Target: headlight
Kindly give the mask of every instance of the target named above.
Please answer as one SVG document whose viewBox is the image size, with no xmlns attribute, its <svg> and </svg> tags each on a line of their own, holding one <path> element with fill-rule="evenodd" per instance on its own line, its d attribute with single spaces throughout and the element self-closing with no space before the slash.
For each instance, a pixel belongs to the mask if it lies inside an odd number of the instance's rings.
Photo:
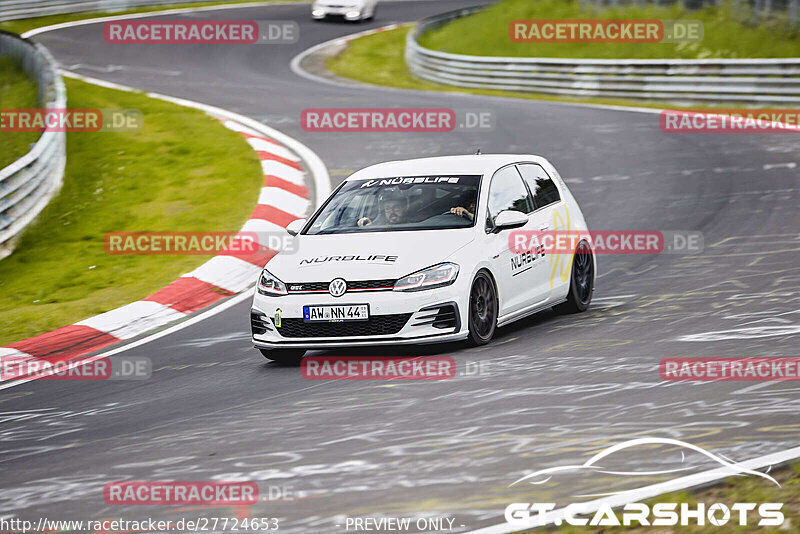
<svg viewBox="0 0 800 534">
<path fill-rule="evenodd" d="M 419 271 L 402 278 L 395 283 L 393 291 L 418 291 L 442 287 L 452 284 L 456 279 L 460 267 L 454 263 L 443 263 Z"/>
<path fill-rule="evenodd" d="M 288 292 L 285 284 L 276 277 L 264 269 L 261 274 L 257 285 L 259 293 L 269 296 L 277 296 L 286 295 Z"/>
</svg>

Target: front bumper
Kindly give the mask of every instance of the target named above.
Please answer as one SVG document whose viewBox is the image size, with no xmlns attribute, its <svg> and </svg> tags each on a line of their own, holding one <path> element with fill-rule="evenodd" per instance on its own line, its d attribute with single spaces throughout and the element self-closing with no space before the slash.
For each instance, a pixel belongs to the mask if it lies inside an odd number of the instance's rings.
<svg viewBox="0 0 800 534">
<path fill-rule="evenodd" d="M 302 294 L 271 297 L 256 292 L 251 309 L 251 335 L 254 346 L 266 349 L 289 348 L 321 348 L 397 344 L 420 344 L 456 341 L 467 337 L 466 306 L 459 294 L 458 284 L 428 291 L 410 292 L 383 291 L 348 293 L 336 299 L 328 294 Z M 320 323 L 303 323 L 303 307 L 321 305 L 344 305 L 349 304 L 369 304 L 370 322 Z"/>
<path fill-rule="evenodd" d="M 315 19 L 323 19 L 326 17 L 341 17 L 350 20 L 358 20 L 363 16 L 364 10 L 360 8 L 348 7 L 327 7 L 315 7 L 312 11 L 312 17 Z"/>
</svg>

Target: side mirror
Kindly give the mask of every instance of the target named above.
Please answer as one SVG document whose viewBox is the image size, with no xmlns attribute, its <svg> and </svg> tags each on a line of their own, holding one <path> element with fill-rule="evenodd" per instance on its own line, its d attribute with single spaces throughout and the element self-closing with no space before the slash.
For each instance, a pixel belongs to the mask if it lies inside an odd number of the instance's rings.
<svg viewBox="0 0 800 534">
<path fill-rule="evenodd" d="M 525 225 L 528 221 L 528 217 L 526 214 L 512 210 L 503 210 L 495 217 L 494 224 L 494 232 L 496 233 L 502 230 L 507 229 L 518 228 Z"/>
<path fill-rule="evenodd" d="M 287 231 L 290 235 L 295 236 L 300 232 L 305 225 L 308 219 L 297 219 L 288 224 L 286 228 Z"/>
</svg>

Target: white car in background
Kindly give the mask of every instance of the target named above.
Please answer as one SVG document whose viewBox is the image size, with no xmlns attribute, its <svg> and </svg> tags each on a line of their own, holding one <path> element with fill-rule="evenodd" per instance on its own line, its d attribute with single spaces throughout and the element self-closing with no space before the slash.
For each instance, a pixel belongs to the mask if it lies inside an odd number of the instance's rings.
<svg viewBox="0 0 800 534">
<path fill-rule="evenodd" d="M 316 20 L 321 20 L 327 17 L 337 17 L 342 18 L 348 21 L 354 21 L 369 20 L 373 18 L 376 10 L 377 0 L 315 0 L 312 4 L 312 17 Z"/>
<path fill-rule="evenodd" d="M 298 236 L 297 253 L 280 252 L 267 263 L 259 278 L 251 309 L 252 341 L 267 359 L 296 364 L 307 349 L 408 343 L 415 344 L 466 340 L 475 345 L 489 343 L 496 328 L 552 306 L 565 313 L 584 311 L 592 299 L 596 264 L 590 241 L 576 237 L 574 250 L 546 253 L 544 248 L 520 253 L 508 243 L 513 229 L 535 233 L 566 230 L 588 232 L 581 209 L 554 167 L 544 158 L 532 155 L 471 155 L 428 158 L 390 162 L 367 167 L 348 177 L 310 218 L 292 222 L 286 230 Z"/>
</svg>

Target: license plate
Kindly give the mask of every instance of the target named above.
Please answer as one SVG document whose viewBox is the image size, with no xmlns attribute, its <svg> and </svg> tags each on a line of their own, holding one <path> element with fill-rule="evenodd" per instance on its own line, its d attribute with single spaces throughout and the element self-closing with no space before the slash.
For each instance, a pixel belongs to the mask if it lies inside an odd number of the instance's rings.
<svg viewBox="0 0 800 534">
<path fill-rule="evenodd" d="M 357 305 L 339 305 L 317 306 L 304 306 L 303 310 L 304 322 L 336 322 L 359 321 L 365 321 L 369 319 L 369 309 L 367 304 L 359 304 Z"/>
</svg>

